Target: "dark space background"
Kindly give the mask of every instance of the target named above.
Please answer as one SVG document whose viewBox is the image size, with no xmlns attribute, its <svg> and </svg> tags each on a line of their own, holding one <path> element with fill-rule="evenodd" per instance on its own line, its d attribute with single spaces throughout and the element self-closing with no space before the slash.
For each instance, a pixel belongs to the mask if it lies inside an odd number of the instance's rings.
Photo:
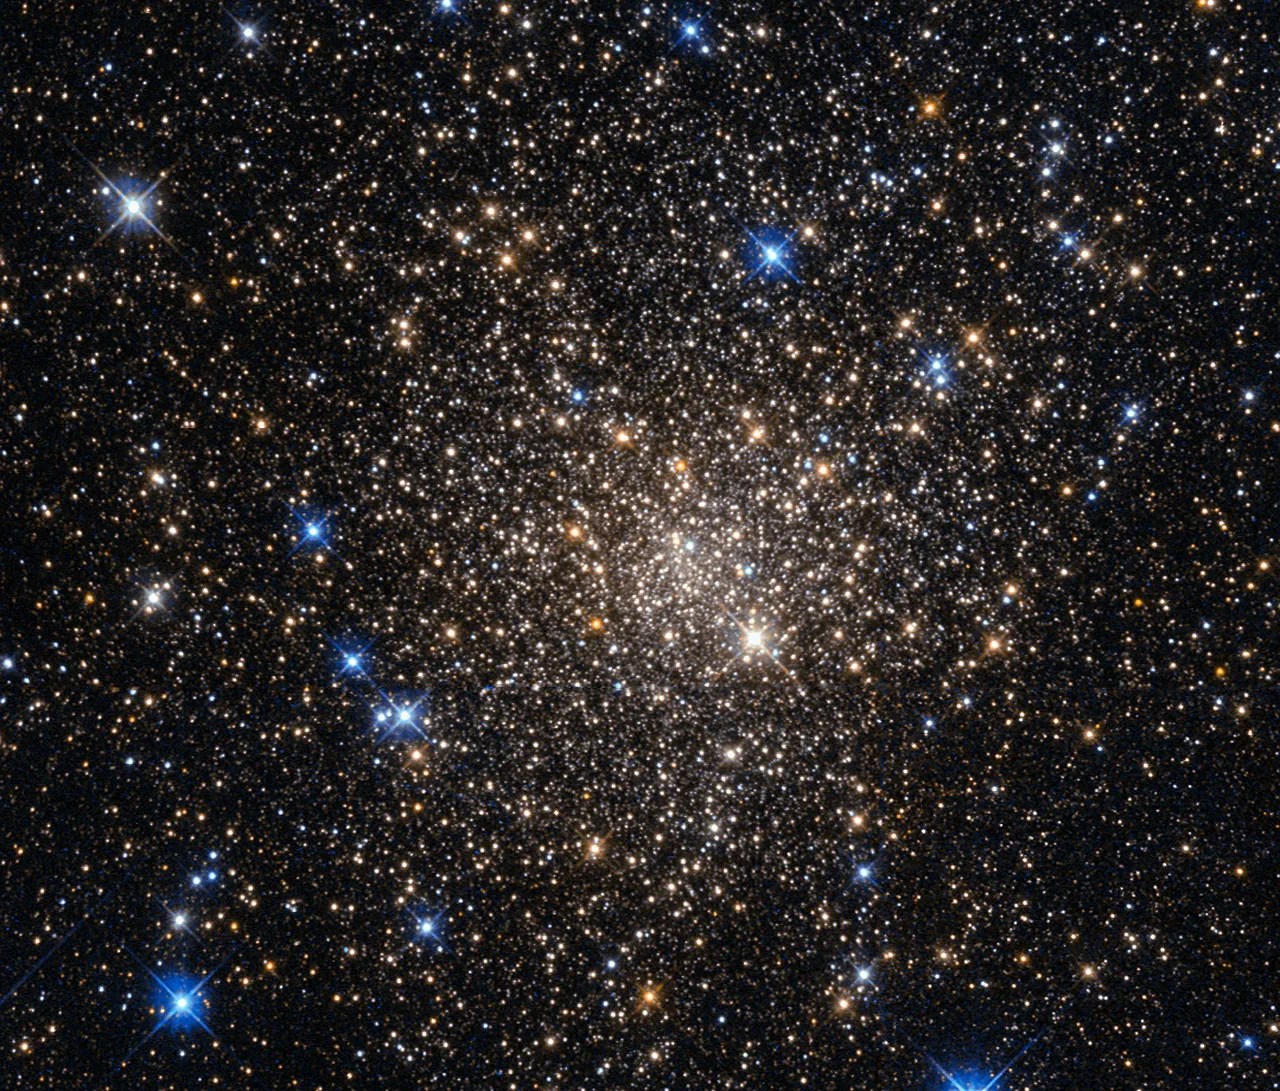
<svg viewBox="0 0 1280 1091">
<path fill-rule="evenodd" d="M 1275 292 L 1279 21 L 1273 3 L 858 4 L 452 2 L 88 3 L 8 3 L 0 45 L 0 1088 L 842 1088 L 1023 1090 L 1280 1087 L 1275 713 L 1280 420 Z"/>
</svg>

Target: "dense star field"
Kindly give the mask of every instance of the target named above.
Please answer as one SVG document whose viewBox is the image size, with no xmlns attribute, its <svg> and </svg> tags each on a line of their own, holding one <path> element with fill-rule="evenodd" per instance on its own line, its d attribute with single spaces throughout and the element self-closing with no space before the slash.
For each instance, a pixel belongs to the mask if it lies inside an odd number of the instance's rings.
<svg viewBox="0 0 1280 1091">
<path fill-rule="evenodd" d="M 6 5 L 0 80 L 0 1087 L 15 1088 L 867 1089 L 949 1091 L 1280 1088 L 1280 922 L 1276 738 L 1280 411 L 1275 282 L 1280 18 L 1268 2 L 692 4 L 459 0 L 100 4 L 53 0 Z"/>
</svg>

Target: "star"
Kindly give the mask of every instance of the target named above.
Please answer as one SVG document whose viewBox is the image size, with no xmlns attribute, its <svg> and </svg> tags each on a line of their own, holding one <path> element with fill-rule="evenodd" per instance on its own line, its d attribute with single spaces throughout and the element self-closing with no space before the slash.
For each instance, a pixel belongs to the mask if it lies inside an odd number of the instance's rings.
<svg viewBox="0 0 1280 1091">
<path fill-rule="evenodd" d="M 368 677 L 369 650 L 373 646 L 374 640 L 357 643 L 353 641 L 337 641 L 330 639 L 329 643 L 336 655 L 337 674 L 341 677 L 349 677 L 363 679 Z"/>
<path fill-rule="evenodd" d="M 305 551 L 315 553 L 331 549 L 329 521 L 326 515 L 312 513 L 307 515 L 294 510 L 293 514 L 298 526 L 295 543 L 289 553 Z"/>
<path fill-rule="evenodd" d="M 424 911 L 414 915 L 413 941 L 418 944 L 428 944 L 436 949 L 448 952 L 450 949 L 445 939 L 445 923 L 444 914 L 439 911 Z"/>
<path fill-rule="evenodd" d="M 382 693 L 381 704 L 375 709 L 374 716 L 375 725 L 380 729 L 379 742 L 395 737 L 415 737 L 429 742 L 424 725 L 428 697 L 424 695 L 412 700 L 404 697 L 396 699 Z"/>
<path fill-rule="evenodd" d="M 795 233 L 785 234 L 771 228 L 766 228 L 756 232 L 746 232 L 752 248 L 751 260 L 753 264 L 745 278 L 749 281 L 757 277 L 767 280 L 786 278 L 799 283 L 791 267 L 790 247 Z"/>
</svg>

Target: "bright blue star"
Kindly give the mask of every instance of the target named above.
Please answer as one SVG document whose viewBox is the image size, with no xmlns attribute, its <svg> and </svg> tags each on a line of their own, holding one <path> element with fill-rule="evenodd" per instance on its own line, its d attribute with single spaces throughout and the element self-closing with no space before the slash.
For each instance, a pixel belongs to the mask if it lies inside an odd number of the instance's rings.
<svg viewBox="0 0 1280 1091">
<path fill-rule="evenodd" d="M 178 1031 L 189 1029 L 197 1026 L 212 1035 L 212 1031 L 205 1021 L 204 1015 L 209 1005 L 202 991 L 210 978 L 196 979 L 183 976 L 160 977 L 152 973 L 152 977 L 157 986 L 154 1003 L 159 1019 L 153 1028 L 152 1033 L 165 1026 Z"/>
<path fill-rule="evenodd" d="M 341 676 L 365 678 L 367 674 L 368 653 L 374 642 L 370 640 L 362 644 L 351 642 L 341 642 L 330 640 L 330 644 L 334 650 L 337 660 L 337 673 Z"/>
<path fill-rule="evenodd" d="M 998 1084 L 1004 1073 L 1001 1073 L 989 1081 L 981 1077 L 963 1076 L 948 1072 L 935 1062 L 933 1062 L 935 1066 L 947 1081 L 947 1085 L 950 1091 L 992 1091 Z"/>
<path fill-rule="evenodd" d="M 171 974 L 161 977 L 126 946 L 125 951 L 149 977 L 154 984 L 153 1006 L 158 1018 L 146 1036 L 133 1047 L 126 1060 L 162 1028 L 167 1027 L 180 1032 L 197 1026 L 212 1036 L 213 1032 L 204 1019 L 210 1003 L 204 995 L 204 989 L 225 965 L 225 960 L 202 978 L 195 978 L 180 974 Z"/>
<path fill-rule="evenodd" d="M 450 951 L 449 947 L 445 938 L 445 919 L 443 911 L 424 911 L 413 914 L 414 923 L 413 934 L 414 942 L 421 944 L 430 944 L 439 950 Z"/>
<path fill-rule="evenodd" d="M 380 732 L 378 741 L 382 742 L 393 737 L 416 737 L 429 742 L 424 726 L 428 712 L 427 703 L 429 699 L 425 695 L 413 700 L 405 697 L 394 698 L 383 693 L 374 713 L 374 723 Z"/>
<path fill-rule="evenodd" d="M 330 548 L 330 530 L 327 516 L 315 513 L 301 513 L 294 510 L 293 515 L 298 524 L 297 539 L 290 553 L 301 550 L 314 551 L 326 550 Z"/>
<path fill-rule="evenodd" d="M 854 863 L 850 880 L 850 885 L 864 885 L 874 887 L 878 886 L 876 879 L 875 867 L 873 862 Z"/>
<path fill-rule="evenodd" d="M 118 183 L 113 182 L 100 175 L 103 182 L 100 193 L 109 201 L 114 219 L 104 233 L 104 237 L 119 229 L 126 233 L 139 233 L 149 231 L 159 236 L 160 232 L 154 221 L 156 203 L 153 195 L 160 182 L 148 185 L 133 179 L 126 179 Z"/>
<path fill-rule="evenodd" d="M 700 53 L 708 56 L 712 50 L 704 37 L 703 26 L 706 16 L 701 16 L 697 18 L 687 18 L 677 24 L 677 31 L 671 50 L 682 48 L 695 49 Z"/>
<path fill-rule="evenodd" d="M 928 372 L 929 380 L 935 388 L 940 388 L 948 385 L 950 381 L 950 375 L 948 370 L 949 360 L 945 354 L 939 353 L 932 353 L 927 356 Z"/>
<path fill-rule="evenodd" d="M 790 245 L 795 234 L 784 235 L 773 229 L 763 229 L 758 233 L 746 232 L 752 244 L 751 261 L 755 262 L 748 275 L 747 280 L 760 276 L 764 279 L 776 279 L 784 276 L 794 281 L 799 282 L 791 267 Z"/>
</svg>

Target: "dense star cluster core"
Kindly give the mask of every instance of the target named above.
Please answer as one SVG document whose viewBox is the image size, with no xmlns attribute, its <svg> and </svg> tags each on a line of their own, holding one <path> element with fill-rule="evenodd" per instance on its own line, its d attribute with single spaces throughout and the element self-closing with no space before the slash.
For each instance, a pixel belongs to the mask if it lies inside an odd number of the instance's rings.
<svg viewBox="0 0 1280 1091">
<path fill-rule="evenodd" d="M 84 4 L 7 4 L 0 46 L 0 589 L 0 1085 L 6 1088 L 866 1089 L 937 1091 L 1280 1088 L 1276 747 L 1280 409 L 1275 277 L 1280 161 L 1277 11 L 1263 1 L 691 4 L 612 0 Z"/>
</svg>

